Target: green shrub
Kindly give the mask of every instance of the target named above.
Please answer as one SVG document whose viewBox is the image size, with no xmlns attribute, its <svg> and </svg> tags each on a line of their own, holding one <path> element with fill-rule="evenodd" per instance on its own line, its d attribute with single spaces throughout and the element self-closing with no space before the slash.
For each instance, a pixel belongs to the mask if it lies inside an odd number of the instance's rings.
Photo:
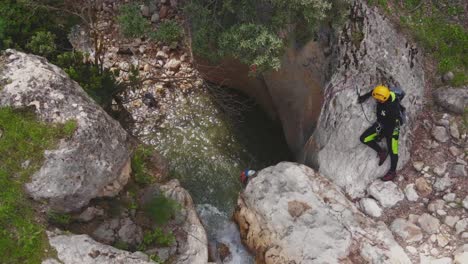
<svg viewBox="0 0 468 264">
<path fill-rule="evenodd" d="M 159 228 L 155 228 L 153 231 L 145 232 L 142 245 L 141 247 L 139 248 L 144 250 L 155 243 L 159 246 L 166 247 L 171 245 L 175 242 L 175 238 L 171 231 L 165 233 L 163 229 Z"/>
<path fill-rule="evenodd" d="M 152 32 L 151 34 L 151 38 L 155 40 L 163 42 L 167 44 L 171 44 L 171 43 L 180 41 L 183 35 L 183 29 L 176 21 L 170 20 L 169 21 L 165 21 L 160 24 L 156 31 Z"/>
<path fill-rule="evenodd" d="M 84 55 L 79 52 L 67 52 L 57 56 L 56 64 L 62 68 L 72 79 L 79 83 L 82 88 L 99 104 L 105 109 L 109 109 L 112 102 L 113 97 L 120 89 L 115 78 L 119 72 L 114 73 L 107 69 L 100 69 L 99 66 L 89 63 L 83 63 Z"/>
<path fill-rule="evenodd" d="M 132 171 L 134 178 L 135 182 L 141 186 L 145 186 L 150 184 L 154 182 L 154 178 L 148 173 L 147 165 L 146 165 L 150 158 L 154 150 L 150 147 L 145 147 L 147 146 L 140 145 L 136 150 L 132 158 Z"/>
<path fill-rule="evenodd" d="M 44 150 L 53 149 L 60 139 L 67 135 L 62 125 L 45 124 L 37 121 L 34 113 L 24 110 L 14 110 L 10 108 L 0 108 L 0 128 L 3 132 L 0 142 L 0 185 L 2 189 L 0 193 L 0 253 L 0 263 L 40 263 L 46 254 L 45 250 L 49 248 L 43 226 L 38 222 L 30 201 L 23 192 L 23 185 L 30 180 L 30 176 L 41 167 L 44 157 Z M 29 167 L 22 166 L 23 161 L 29 161 Z"/>
<path fill-rule="evenodd" d="M 148 20 L 143 17 L 140 11 L 138 4 L 134 3 L 128 3 L 130 4 L 125 4 L 121 6 L 120 10 L 120 14 L 118 17 L 118 21 L 121 29 L 121 33 L 126 37 L 141 37 L 150 29 L 150 24 Z"/>
<path fill-rule="evenodd" d="M 55 40 L 56 36 L 50 32 L 40 31 L 35 34 L 27 44 L 26 47 L 28 49 L 32 52 L 38 55 L 39 55 L 46 57 L 50 57 L 55 51 L 56 53 L 56 47 Z"/>
<path fill-rule="evenodd" d="M 71 220 L 71 216 L 69 214 L 50 211 L 47 216 L 48 220 L 48 222 L 54 225 L 60 226 L 61 227 L 65 227 L 70 224 Z"/>
<path fill-rule="evenodd" d="M 146 213 L 155 223 L 159 225 L 163 225 L 167 223 L 170 219 L 174 217 L 181 207 L 176 201 L 167 198 L 163 195 L 157 195 L 149 202 L 143 207 Z"/>
</svg>

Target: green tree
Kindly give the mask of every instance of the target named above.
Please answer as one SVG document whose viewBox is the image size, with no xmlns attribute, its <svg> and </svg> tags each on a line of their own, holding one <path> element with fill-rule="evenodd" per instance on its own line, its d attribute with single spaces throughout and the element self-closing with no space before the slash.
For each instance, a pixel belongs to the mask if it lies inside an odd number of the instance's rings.
<svg viewBox="0 0 468 264">
<path fill-rule="evenodd" d="M 56 52 L 56 47 L 55 40 L 56 36 L 52 33 L 51 32 L 39 31 L 40 32 L 36 32 L 36 33 L 26 45 L 26 48 L 30 50 L 34 53 L 45 57 L 51 57 L 49 56 Z"/>
<path fill-rule="evenodd" d="M 148 31 L 150 27 L 150 23 L 141 14 L 140 9 L 138 5 L 134 3 L 126 4 L 121 6 L 120 10 L 120 14 L 118 17 L 118 21 L 120 25 L 121 29 L 121 33 L 126 37 L 142 37 Z"/>
</svg>

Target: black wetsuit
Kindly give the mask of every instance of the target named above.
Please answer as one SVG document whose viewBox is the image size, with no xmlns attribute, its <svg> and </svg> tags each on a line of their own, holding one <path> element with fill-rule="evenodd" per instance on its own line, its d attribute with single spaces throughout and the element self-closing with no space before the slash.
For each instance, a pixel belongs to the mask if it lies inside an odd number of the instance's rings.
<svg viewBox="0 0 468 264">
<path fill-rule="evenodd" d="M 383 151 L 377 143 L 382 137 L 385 137 L 387 144 L 387 149 L 389 150 L 391 161 L 390 171 L 395 172 L 396 170 L 398 159 L 398 149 L 399 129 L 401 121 L 400 112 L 400 103 L 394 92 L 390 92 L 390 98 L 384 103 L 377 102 L 376 110 L 377 116 L 377 122 L 367 129 L 360 137 L 360 141 L 373 149 L 378 153 Z M 366 101 L 371 95 L 373 91 L 361 96 L 362 101 Z"/>
</svg>

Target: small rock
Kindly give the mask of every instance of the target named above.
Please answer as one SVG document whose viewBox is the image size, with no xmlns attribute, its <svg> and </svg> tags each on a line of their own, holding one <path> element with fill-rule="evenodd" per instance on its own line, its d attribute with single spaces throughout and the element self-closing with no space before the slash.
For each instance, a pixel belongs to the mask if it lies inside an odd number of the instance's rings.
<svg viewBox="0 0 468 264">
<path fill-rule="evenodd" d="M 130 218 L 126 218 L 121 221 L 121 227 L 118 232 L 119 239 L 126 243 L 130 245 L 137 245 L 142 242 L 143 238 L 143 233 L 141 227 L 137 226 Z"/>
<path fill-rule="evenodd" d="M 452 171 L 452 175 L 455 177 L 467 177 L 466 165 L 458 164 L 457 164 L 453 167 Z"/>
<path fill-rule="evenodd" d="M 149 6 L 143 5 L 139 8 L 141 8 L 141 14 L 145 17 L 149 17 L 150 15 L 150 10 Z"/>
<path fill-rule="evenodd" d="M 95 217 L 104 215 L 104 210 L 100 208 L 94 207 L 88 207 L 79 215 L 77 219 L 80 221 L 87 222 L 88 222 L 94 219 Z"/>
<path fill-rule="evenodd" d="M 466 196 L 464 200 L 462 202 L 463 207 L 468 210 L 468 196 Z"/>
<path fill-rule="evenodd" d="M 27 160 L 22 163 L 21 164 L 21 168 L 26 169 L 29 167 L 31 161 L 29 160 Z"/>
<path fill-rule="evenodd" d="M 443 210 L 438 210 L 436 211 L 437 215 L 443 216 L 447 215 L 447 212 Z"/>
<path fill-rule="evenodd" d="M 406 249 L 410 254 L 417 254 L 418 252 L 416 248 L 411 246 L 407 246 Z"/>
<path fill-rule="evenodd" d="M 450 71 L 446 73 L 442 76 L 442 80 L 447 83 L 453 80 L 454 76 L 454 73 Z"/>
<path fill-rule="evenodd" d="M 432 193 L 432 188 L 430 184 L 425 178 L 421 177 L 417 179 L 416 178 L 415 185 L 416 189 L 420 195 L 424 197 L 427 196 Z"/>
<path fill-rule="evenodd" d="M 457 235 L 465 231 L 468 225 L 468 218 L 465 218 L 461 220 L 456 223 L 455 227 L 456 233 Z"/>
<path fill-rule="evenodd" d="M 169 69 L 174 71 L 178 70 L 181 64 L 181 61 L 180 61 L 176 59 L 170 59 L 166 64 L 164 67 L 164 68 Z"/>
<path fill-rule="evenodd" d="M 460 217 L 458 216 L 449 216 L 451 215 L 447 216 L 446 217 L 444 221 L 444 223 L 448 226 L 453 228 L 455 225 L 460 219 Z"/>
<path fill-rule="evenodd" d="M 430 234 L 435 234 L 439 232 L 440 223 L 438 219 L 426 213 L 419 217 L 418 222 L 421 228 L 426 232 Z"/>
<path fill-rule="evenodd" d="M 420 172 L 423 168 L 424 166 L 424 162 L 420 161 L 415 161 L 414 163 L 413 161 L 413 166 L 416 170 L 416 171 Z"/>
<path fill-rule="evenodd" d="M 461 152 L 457 147 L 453 146 L 452 146 L 450 147 L 449 148 L 449 152 L 455 157 L 459 156 L 461 153 Z"/>
<path fill-rule="evenodd" d="M 154 13 L 151 17 L 151 21 L 152 23 L 156 23 L 159 22 L 160 18 L 159 14 L 158 13 Z"/>
<path fill-rule="evenodd" d="M 365 213 L 370 216 L 375 217 L 380 217 L 382 213 L 382 210 L 374 199 L 370 198 L 364 198 L 360 200 L 360 206 Z"/>
<path fill-rule="evenodd" d="M 450 126 L 450 133 L 453 138 L 458 139 L 460 138 L 460 134 L 457 123 L 453 122 L 452 122 Z"/>
<path fill-rule="evenodd" d="M 423 237 L 423 235 L 421 229 L 417 226 L 403 219 L 399 218 L 396 218 L 392 223 L 390 227 L 390 228 L 394 233 L 410 243 L 420 241 Z"/>
<path fill-rule="evenodd" d="M 381 205 L 388 208 L 392 207 L 400 201 L 404 199 L 404 195 L 401 191 L 396 184 L 390 181 L 384 182 L 377 180 L 370 185 L 368 189 L 368 193 L 377 200 L 378 200 Z"/>
<path fill-rule="evenodd" d="M 438 235 L 437 236 L 437 243 L 439 247 L 445 247 L 449 242 L 449 238 L 447 236 L 440 234 Z"/>
<path fill-rule="evenodd" d="M 408 184 L 405 189 L 405 193 L 406 197 L 409 201 L 417 201 L 419 197 L 417 193 L 414 188 L 414 184 Z"/>
<path fill-rule="evenodd" d="M 428 205 L 428 210 L 431 212 L 435 212 L 443 209 L 445 205 L 445 201 L 440 199 L 436 199 L 438 200 L 435 200 Z"/>
<path fill-rule="evenodd" d="M 447 175 L 442 178 L 438 178 L 434 184 L 434 189 L 440 192 L 447 190 L 448 188 L 452 186 L 453 183 L 451 179 L 448 175 Z"/>
<path fill-rule="evenodd" d="M 468 232 L 464 232 L 461 234 L 461 238 L 466 240 L 467 238 L 468 240 Z"/>
<path fill-rule="evenodd" d="M 451 202 L 455 201 L 456 197 L 456 194 L 454 193 L 449 193 L 443 196 L 443 200 L 447 202 Z"/>
<path fill-rule="evenodd" d="M 218 243 L 218 244 L 217 248 L 218 254 L 222 262 L 223 263 L 228 262 L 232 256 L 229 248 L 226 244 L 222 243 Z"/>
<path fill-rule="evenodd" d="M 413 214 L 409 214 L 408 219 L 408 221 L 414 224 L 416 224 L 420 216 L 418 215 Z"/>
<path fill-rule="evenodd" d="M 437 256 L 439 253 L 439 252 L 436 248 L 432 248 L 430 252 L 433 256 Z M 431 263 L 433 263 L 432 260 Z"/>
<path fill-rule="evenodd" d="M 448 141 L 449 140 L 449 136 L 448 136 L 446 128 L 442 126 L 435 126 L 432 130 L 432 136 L 438 141 L 443 143 Z"/>
<path fill-rule="evenodd" d="M 168 8 L 166 5 L 162 5 L 164 6 L 161 6 L 159 13 L 160 20 L 161 19 L 165 19 L 167 17 L 169 9 Z"/>
<path fill-rule="evenodd" d="M 464 264 L 468 263 L 468 244 L 466 244 L 458 248 L 454 253 L 454 264 Z"/>
<path fill-rule="evenodd" d="M 145 64 L 143 70 L 145 72 L 149 72 L 150 70 L 150 65 L 149 64 Z"/>
<path fill-rule="evenodd" d="M 434 168 L 434 172 L 437 176 L 442 177 L 444 174 L 446 170 L 447 164 L 447 162 L 446 162 L 442 164 L 437 166 Z"/>
<path fill-rule="evenodd" d="M 162 50 L 159 50 L 156 55 L 156 58 L 159 59 L 167 59 L 168 57 L 167 53 Z"/>
</svg>

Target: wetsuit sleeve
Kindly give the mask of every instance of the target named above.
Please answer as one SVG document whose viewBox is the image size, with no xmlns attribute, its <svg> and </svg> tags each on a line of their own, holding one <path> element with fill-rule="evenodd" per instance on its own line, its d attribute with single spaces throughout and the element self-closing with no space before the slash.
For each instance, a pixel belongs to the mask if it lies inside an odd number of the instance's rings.
<svg viewBox="0 0 468 264">
<path fill-rule="evenodd" d="M 372 91 L 369 92 L 363 95 L 360 95 L 358 99 L 358 103 L 362 103 L 368 99 L 372 94 Z"/>
</svg>

